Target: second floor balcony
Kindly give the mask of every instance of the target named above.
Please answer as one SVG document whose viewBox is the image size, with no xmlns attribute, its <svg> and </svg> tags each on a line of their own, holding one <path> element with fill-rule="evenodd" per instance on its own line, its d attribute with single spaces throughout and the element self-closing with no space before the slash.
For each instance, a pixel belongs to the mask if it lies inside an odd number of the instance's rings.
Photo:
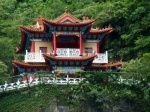
<svg viewBox="0 0 150 112">
<path fill-rule="evenodd" d="M 80 54 L 80 50 L 78 49 L 64 48 L 57 48 L 56 52 L 57 54 L 56 58 L 57 57 L 75 57 L 79 58 L 81 56 L 79 56 Z M 25 60 L 23 61 L 28 62 L 45 62 L 44 58 L 43 58 L 41 50 L 40 52 L 28 52 L 26 49 Z M 107 51 L 104 53 L 97 53 L 96 52 L 97 56 L 94 60 L 93 63 L 108 63 L 108 55 Z M 92 55 L 90 54 L 92 53 L 88 54 L 88 55 Z"/>
</svg>

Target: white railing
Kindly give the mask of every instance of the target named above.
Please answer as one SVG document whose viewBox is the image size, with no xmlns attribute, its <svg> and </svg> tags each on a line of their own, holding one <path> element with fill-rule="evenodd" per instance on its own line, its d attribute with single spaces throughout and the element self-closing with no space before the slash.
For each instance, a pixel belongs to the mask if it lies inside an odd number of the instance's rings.
<svg viewBox="0 0 150 112">
<path fill-rule="evenodd" d="M 28 62 L 45 62 L 44 58 L 43 58 L 41 50 L 40 52 L 28 52 L 26 49 L 25 60 L 23 61 Z M 65 57 L 68 56 L 68 57 L 75 56 L 79 56 L 79 49 L 75 49 L 65 48 L 57 48 L 57 52 L 56 50 L 57 56 L 61 57 L 59 56 L 63 57 L 64 55 Z"/>
<path fill-rule="evenodd" d="M 108 63 L 108 52 L 107 51 L 104 53 L 97 53 L 97 57 L 94 59 L 93 63 Z"/>
<path fill-rule="evenodd" d="M 13 90 L 17 90 L 21 88 L 30 87 L 35 86 L 33 85 L 44 84 L 50 84 L 65 85 L 69 84 L 74 85 L 76 85 L 80 83 L 81 81 L 85 79 L 86 78 L 68 78 L 70 77 L 64 78 L 56 78 L 44 77 L 40 79 L 38 78 L 32 79 L 32 77 L 30 77 L 27 83 L 27 80 L 23 81 L 19 81 L 18 79 L 18 81 L 14 83 L 10 83 L 8 84 L 6 80 L 4 85 L 0 85 L 0 92 L 8 91 Z"/>
<path fill-rule="evenodd" d="M 25 62 L 45 62 L 45 61 L 40 50 L 40 52 L 28 52 L 26 49 Z"/>
<path fill-rule="evenodd" d="M 57 48 L 56 54 L 57 52 L 57 57 L 74 57 L 72 56 L 76 57 L 79 57 L 80 51 L 79 49 L 62 48 Z M 45 61 L 40 50 L 40 52 L 29 52 L 26 50 L 25 58 L 25 62 L 45 62 Z M 94 59 L 93 63 L 108 63 L 108 55 L 107 51 L 104 53 L 97 53 L 97 57 Z M 90 55 L 92 54 L 87 54 Z"/>
<path fill-rule="evenodd" d="M 84 78 L 69 78 L 67 74 L 67 78 L 63 78 L 47 77 L 37 78 L 32 79 L 32 78 L 31 76 L 27 82 L 27 80 L 23 81 L 19 81 L 19 79 L 17 82 L 13 83 L 7 83 L 7 82 L 6 80 L 4 85 L 0 85 L 0 92 L 8 91 L 13 90 L 18 90 L 22 88 L 30 87 L 40 84 L 49 84 L 64 85 L 70 84 L 73 85 L 77 85 L 82 81 L 86 79 Z M 135 85 L 141 83 L 141 81 L 139 80 L 134 80 L 133 78 L 127 79 L 120 76 L 121 77 L 117 78 L 116 83 L 121 84 L 131 85 Z M 148 86 L 150 86 L 150 83 L 148 83 Z M 88 83 L 87 80 L 86 82 Z"/>
<path fill-rule="evenodd" d="M 67 57 L 75 56 L 79 56 L 80 54 L 80 50 L 78 49 L 64 48 L 57 48 L 56 52 L 57 54 L 57 56 L 69 56 Z"/>
</svg>

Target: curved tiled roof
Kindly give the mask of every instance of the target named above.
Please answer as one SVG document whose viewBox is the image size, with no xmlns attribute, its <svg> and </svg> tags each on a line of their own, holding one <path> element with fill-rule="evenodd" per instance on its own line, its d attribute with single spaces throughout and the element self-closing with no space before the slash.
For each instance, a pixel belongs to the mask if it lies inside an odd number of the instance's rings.
<svg viewBox="0 0 150 112">
<path fill-rule="evenodd" d="M 26 63 L 22 61 L 22 62 L 15 60 L 12 62 L 15 66 L 16 65 L 23 67 L 52 67 L 48 65 L 47 65 L 44 63 Z M 101 65 L 97 65 L 87 66 L 86 69 L 90 68 L 94 69 L 95 68 L 107 68 L 118 67 L 122 66 L 122 61 L 118 61 L 120 62 L 116 62 L 114 63 L 112 62 Z M 93 56 L 86 56 L 90 58 L 85 58 L 84 56 L 84 60 L 88 59 L 93 58 L 94 54 Z M 66 58 L 68 60 L 73 60 L 71 59 L 75 60 L 75 58 Z M 64 58 L 61 58 L 61 60 L 64 59 Z M 80 58 L 81 61 L 83 59 L 81 58 Z M 79 59 L 76 58 L 78 61 Z"/>
<path fill-rule="evenodd" d="M 93 22 L 94 24 L 94 20 L 85 21 L 78 23 L 62 23 L 56 22 L 51 20 L 43 19 L 44 22 L 54 25 L 61 26 L 85 26 L 83 25 L 91 24 L 91 26 Z"/>
<path fill-rule="evenodd" d="M 112 32 L 114 30 L 112 28 L 108 27 L 109 28 L 97 29 L 92 29 L 88 32 L 91 34 L 96 34 L 108 32 Z"/>
<path fill-rule="evenodd" d="M 86 56 L 76 57 L 57 57 L 52 54 L 43 54 L 44 59 L 45 58 L 49 58 L 56 61 L 66 61 L 64 60 L 71 61 L 85 61 L 90 59 L 94 59 L 97 55 L 94 54 L 89 56 L 84 55 Z"/>
<path fill-rule="evenodd" d="M 35 29 L 26 27 L 22 25 L 21 24 L 20 28 L 26 31 L 32 32 L 43 33 L 44 30 L 40 29 Z"/>
<path fill-rule="evenodd" d="M 27 63 L 14 60 L 12 63 L 14 66 L 14 70 L 13 75 L 15 75 L 19 74 L 23 72 L 28 72 L 29 69 L 32 73 L 33 72 L 42 70 L 46 71 L 49 70 L 47 71 L 52 71 L 52 66 L 47 65 L 44 63 L 40 64 L 42 63 L 34 63 L 30 64 L 32 63 Z"/>
<path fill-rule="evenodd" d="M 47 65 L 44 63 L 26 63 L 22 61 L 22 62 L 15 60 L 12 62 L 15 66 L 16 65 L 23 67 L 52 67 L 48 65 Z"/>
<path fill-rule="evenodd" d="M 22 34 L 21 38 L 21 42 L 19 46 L 19 48 L 17 48 L 15 52 L 16 54 L 20 52 L 23 46 L 24 40 L 24 34 L 22 33 L 24 33 L 21 29 L 21 36 Z"/>
<path fill-rule="evenodd" d="M 103 70 L 108 69 L 110 69 L 118 67 L 121 67 L 122 65 L 122 61 L 118 61 L 120 62 L 116 62 L 114 63 L 112 62 L 101 65 L 97 65 L 93 66 L 95 65 L 85 67 L 84 70 L 91 69 L 91 70 L 94 69 L 105 69 Z"/>
<path fill-rule="evenodd" d="M 60 66 L 64 65 L 62 66 L 84 66 L 91 65 L 93 61 L 96 56 L 95 54 L 94 54 L 90 56 L 84 55 L 86 56 L 76 57 L 57 57 L 52 54 L 43 54 L 43 56 L 45 59 L 46 64 L 53 66 L 57 66 L 56 65 Z"/>
</svg>

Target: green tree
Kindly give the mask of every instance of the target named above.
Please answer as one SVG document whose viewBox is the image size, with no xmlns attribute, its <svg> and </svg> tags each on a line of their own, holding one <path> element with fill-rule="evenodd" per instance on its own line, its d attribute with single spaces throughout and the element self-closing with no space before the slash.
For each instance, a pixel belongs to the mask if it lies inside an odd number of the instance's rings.
<svg viewBox="0 0 150 112">
<path fill-rule="evenodd" d="M 14 54 L 15 48 L 14 48 L 12 39 L 3 37 L 0 37 L 0 50 L 1 56 L 0 54 L 0 59 L 4 61 L 3 62 L 8 66 L 8 71 L 12 73 L 12 61 L 14 58 Z"/>
<path fill-rule="evenodd" d="M 1 60 L 0 63 L 0 84 L 4 84 L 4 82 L 8 80 L 9 75 L 7 73 L 7 67 Z"/>
<path fill-rule="evenodd" d="M 150 68 L 149 70 L 150 66 L 150 53 L 146 53 L 143 55 L 144 56 L 139 59 L 138 58 L 134 60 L 129 61 L 128 63 L 126 62 L 123 67 L 122 70 L 125 71 L 130 74 L 132 75 L 136 74 L 134 75 L 139 75 L 144 77 L 148 79 L 149 83 L 150 81 Z"/>
</svg>

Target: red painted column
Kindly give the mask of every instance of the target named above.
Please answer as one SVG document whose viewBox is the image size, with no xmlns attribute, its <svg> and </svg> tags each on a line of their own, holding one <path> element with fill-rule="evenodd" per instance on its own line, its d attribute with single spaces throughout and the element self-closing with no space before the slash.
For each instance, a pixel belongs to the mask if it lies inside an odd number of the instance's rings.
<svg viewBox="0 0 150 112">
<path fill-rule="evenodd" d="M 80 31 L 79 38 L 79 42 L 80 52 L 80 56 L 82 56 L 82 33 Z"/>
<path fill-rule="evenodd" d="M 97 53 L 100 53 L 100 42 L 97 42 Z"/>
<path fill-rule="evenodd" d="M 36 41 L 32 40 L 30 52 L 35 52 L 35 42 Z"/>
<path fill-rule="evenodd" d="M 53 42 L 54 48 L 53 46 L 54 50 L 54 55 L 56 55 L 56 32 L 54 32 L 53 35 Z"/>
</svg>

